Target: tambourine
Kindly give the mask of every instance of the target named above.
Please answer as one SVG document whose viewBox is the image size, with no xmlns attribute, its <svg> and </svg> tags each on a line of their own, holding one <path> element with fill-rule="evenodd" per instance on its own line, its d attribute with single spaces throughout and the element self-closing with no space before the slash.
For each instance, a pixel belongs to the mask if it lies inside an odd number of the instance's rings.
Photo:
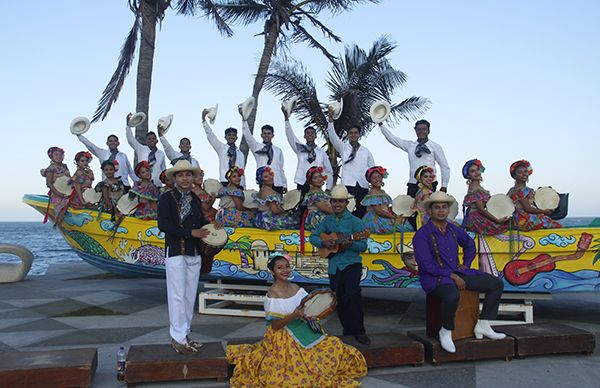
<svg viewBox="0 0 600 388">
<path fill-rule="evenodd" d="M 56 179 L 54 183 L 54 188 L 60 193 L 67 196 L 71 195 L 73 188 L 69 182 L 70 180 L 71 179 L 67 176 L 63 176 L 56 178 Z"/>
<path fill-rule="evenodd" d="M 545 187 L 541 187 L 536 190 L 534 196 L 534 201 L 537 208 L 543 210 L 552 210 L 556 209 L 559 205 L 560 201 L 560 197 L 558 193 L 551 187 L 547 186 Z"/>
<path fill-rule="evenodd" d="M 84 201 L 91 204 L 97 204 L 102 198 L 102 194 L 101 192 L 97 192 L 94 188 L 88 188 L 83 191 L 82 196 Z"/>
<path fill-rule="evenodd" d="M 318 289 L 313 291 L 302 300 L 300 305 L 304 307 L 304 317 L 308 319 L 313 319 L 317 320 L 322 319 L 334 312 L 337 304 L 337 300 L 334 293 L 328 289 Z"/>
<path fill-rule="evenodd" d="M 214 179 L 210 178 L 205 180 L 203 186 L 204 186 L 204 190 L 209 194 L 213 195 L 217 195 L 218 192 L 222 185 L 219 180 Z"/>
<path fill-rule="evenodd" d="M 244 197 L 243 206 L 248 209 L 256 209 L 258 206 L 257 202 L 254 199 L 253 194 L 257 194 L 258 192 L 257 191 L 252 189 L 247 189 L 249 190 L 244 190 Z"/>
<path fill-rule="evenodd" d="M 486 204 L 487 211 L 495 217 L 501 219 L 507 217 L 511 217 L 515 209 L 513 201 L 507 195 L 503 194 L 494 194 L 489 199 Z"/>
</svg>

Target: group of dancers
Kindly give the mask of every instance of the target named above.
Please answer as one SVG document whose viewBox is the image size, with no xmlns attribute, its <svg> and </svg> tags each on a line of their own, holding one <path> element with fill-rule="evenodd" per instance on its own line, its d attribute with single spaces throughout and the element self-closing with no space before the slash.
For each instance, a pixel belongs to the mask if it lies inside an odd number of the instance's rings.
<svg viewBox="0 0 600 388">
<path fill-rule="evenodd" d="M 481 185 L 484 166 L 478 159 L 468 160 L 461 171 L 469 186 L 464 201 L 464 228 L 447 219 L 454 198 L 446 193 L 450 170 L 441 146 L 429 140 L 430 123 L 421 119 L 415 124 L 416 142 L 395 137 L 382 123 L 378 126 L 388 142 L 408 153 L 410 176 L 407 193 L 415 198 L 413 208 L 416 218 L 407 220 L 393 213 L 391 197 L 382 189 L 388 174 L 384 167 L 376 165 L 372 153 L 360 143 L 361 127 L 356 125 L 348 129 L 346 142 L 334 130 L 333 110 L 329 108 L 327 136 L 341 158 L 341 184 L 332 185 L 333 170 L 327 154 L 315 144 L 316 129 L 305 127 L 303 143 L 296 137 L 289 122 L 289 112 L 283 109 L 287 138 L 298 159 L 294 181 L 303 194 L 300 206 L 287 211 L 282 207 L 283 195 L 287 190 L 283 151 L 272 143 L 275 128 L 266 124 L 261 129 L 262 143 L 254 139 L 242 111 L 242 131 L 256 160 L 256 179 L 259 189 L 253 196 L 254 207 L 247 206 L 245 195 L 244 155 L 237 146 L 238 132 L 235 128 L 224 129 L 225 143 L 219 140 L 206 120 L 209 110 L 203 110 L 202 121 L 208 140 L 218 154 L 220 187 L 216 195 L 208 193 L 203 186 L 204 173 L 190 152 L 191 144 L 188 138 L 181 139 L 178 152 L 173 149 L 165 137 L 165 128 L 160 125 L 146 136 L 146 144 L 138 143 L 128 125 L 125 133 L 140 162 L 132 169 L 127 156 L 119 150 L 119 138 L 114 134 L 107 138 L 107 149 L 97 147 L 81 134 L 77 137 L 89 149 L 75 155 L 76 170 L 72 177 L 64 160 L 64 151 L 56 146 L 47 150 L 52 164 L 41 172 L 46 179 L 58 224 L 67 207 L 87 207 L 82 191 L 92 187 L 103 195 L 98 209 L 118 216 L 117 201 L 122 195 L 137 196 L 139 201 L 134 216 L 146 219 L 157 219 L 159 228 L 165 235 L 165 260 L 171 344 L 178 353 L 195 354 L 203 344 L 191 338 L 191 325 L 201 263 L 200 242 L 209 232 L 201 227 L 209 223 L 237 227 L 257 227 L 268 230 L 302 228 L 312 231 L 310 242 L 315 248 L 332 248 L 327 262 L 330 287 L 337 297 L 336 309 L 343 329 L 342 340 L 313 330 L 304 318 L 303 301 L 307 294 L 302 288 L 288 281 L 291 271 L 289 257 L 279 252 L 272 253 L 267 264 L 274 281 L 264 300 L 268 327 L 263 340 L 253 345 L 229 345 L 226 357 L 236 366 L 231 386 L 354 386 L 367 372 L 366 360 L 358 350 L 343 343 L 350 337 L 367 347 L 371 341 L 365 330 L 360 283 L 362 268 L 361 254 L 367 246 L 360 232 L 391 233 L 402 228 L 416 228 L 413 247 L 422 288 L 440 298 L 442 323 L 439 335 L 441 346 L 448 352 L 456 351 L 451 335 L 460 289 L 477 290 L 486 294 L 481 315 L 474 329 L 475 337 L 503 338 L 504 334 L 494 332 L 488 321 L 496 317 L 503 286 L 500 278 L 469 268 L 476 254 L 474 241 L 464 229 L 482 234 L 501 234 L 511 226 L 510 217 L 499 219 L 485 209 L 490 195 Z M 533 190 L 526 185 L 533 168 L 527 160 L 513 162 L 509 170 L 516 184 L 507 192 L 515 204 L 518 222 L 511 225 L 522 230 L 561 226 L 548 217 L 549 211 L 538 209 L 533 203 Z M 101 161 L 102 181 L 93 187 L 94 177 L 89 165 L 94 155 Z M 58 177 L 67 176 L 73 189 L 69 197 L 53 187 Z M 441 187 L 437 192 L 436 162 L 441 168 Z M 341 241 L 325 239 L 330 233 L 345 236 Z M 351 199 L 356 201 L 354 211 L 347 210 Z M 462 263 L 458 256 L 459 245 L 465 254 Z M 212 208 L 216 198 L 220 198 L 220 209 Z M 164 152 L 157 148 L 158 140 L 163 144 Z M 174 166 L 166 169 L 167 157 Z"/>
</svg>

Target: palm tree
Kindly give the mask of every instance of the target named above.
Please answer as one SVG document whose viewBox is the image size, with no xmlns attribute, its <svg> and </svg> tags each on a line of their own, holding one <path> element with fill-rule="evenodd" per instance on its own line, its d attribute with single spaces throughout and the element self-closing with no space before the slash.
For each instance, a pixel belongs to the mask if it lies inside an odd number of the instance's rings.
<svg viewBox="0 0 600 388">
<path fill-rule="evenodd" d="M 252 241 L 250 237 L 245 235 L 234 241 L 229 240 L 223 248 L 225 250 L 233 251 L 237 250 L 239 252 L 241 263 L 240 268 L 249 268 L 250 266 L 249 257 L 251 257 L 251 253 Z"/>
<path fill-rule="evenodd" d="M 128 5 L 134 16 L 134 23 L 122 46 L 117 66 L 99 101 L 98 106 L 92 118 L 92 122 L 104 119 L 117 99 L 132 65 L 139 37 L 139 55 L 137 71 L 136 111 L 148 114 L 152 75 L 156 32 L 156 25 L 162 21 L 166 10 L 170 5 L 170 0 L 128 0 Z M 136 136 L 141 142 L 145 142 L 145 135 L 148 131 L 148 120 L 136 128 Z"/>
<path fill-rule="evenodd" d="M 332 62 L 336 59 L 306 28 L 306 24 L 317 29 L 327 38 L 337 42 L 342 42 L 338 36 L 317 18 L 318 14 L 326 10 L 335 14 L 351 10 L 356 4 L 369 2 L 378 4 L 379 0 L 235 0 L 189 0 L 180 2 L 177 8 L 179 13 L 193 15 L 199 10 L 203 11 L 205 16 L 214 20 L 219 31 L 231 37 L 232 31 L 228 24 L 237 24 L 248 25 L 258 22 L 263 22 L 263 31 L 257 35 L 264 36 L 263 49 L 253 86 L 252 95 L 256 100 L 255 109 L 247 120 L 251 130 L 253 132 L 259 95 L 262 89 L 273 56 L 277 49 L 286 50 L 291 43 L 305 42 L 311 47 L 319 50 Z M 244 152 L 247 156 L 247 144 Z"/>
<path fill-rule="evenodd" d="M 383 35 L 375 41 L 368 53 L 355 44 L 345 47 L 345 54 L 335 61 L 328 75 L 327 86 L 331 94 L 328 98 L 337 100 L 342 99 L 344 108 L 341 117 L 333 123 L 339 136 L 345 138 L 347 129 L 354 124 L 360 124 L 364 137 L 376 126 L 369 114 L 370 107 L 376 100 L 385 100 L 390 102 L 395 91 L 404 85 L 407 79 L 406 74 L 393 68 L 387 58 L 398 45 Z M 307 70 L 300 62 L 293 60 L 282 61 L 276 60 L 272 65 L 272 71 L 266 75 L 265 88 L 286 99 L 296 95 L 299 99 L 294 114 L 308 126 L 314 126 L 327 139 L 328 153 L 337 178 L 339 165 L 335 151 L 328 139 L 326 131 L 327 119 L 324 112 L 326 105 L 318 98 L 314 82 Z M 430 102 L 427 98 L 412 96 L 396 104 L 392 104 L 390 119 L 393 122 L 418 118 L 428 109 Z"/>
</svg>

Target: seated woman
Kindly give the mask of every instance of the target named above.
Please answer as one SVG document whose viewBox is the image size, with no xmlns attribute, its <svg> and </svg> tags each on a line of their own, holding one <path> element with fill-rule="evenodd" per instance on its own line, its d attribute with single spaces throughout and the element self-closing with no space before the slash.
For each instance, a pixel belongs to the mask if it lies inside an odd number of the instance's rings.
<svg viewBox="0 0 600 388">
<path fill-rule="evenodd" d="M 362 219 L 365 225 L 372 233 L 381 234 L 393 233 L 397 225 L 402 225 L 404 220 L 393 213 L 391 209 L 392 201 L 391 197 L 381 188 L 384 184 L 383 179 L 387 177 L 387 170 L 380 166 L 375 166 L 368 169 L 365 174 L 366 179 L 370 184 L 371 188 L 360 203 L 368 209 Z"/>
<path fill-rule="evenodd" d="M 533 204 L 534 198 L 534 190 L 526 186 L 529 178 L 533 171 L 530 163 L 526 160 L 519 160 L 510 165 L 510 173 L 516 184 L 511 188 L 507 194 L 515 204 L 517 221 L 519 230 L 525 231 L 529 231 L 547 228 L 561 228 L 561 224 L 551 219 L 548 215 L 552 213 L 552 210 L 543 210 L 539 209 Z"/>
<path fill-rule="evenodd" d="M 200 169 L 200 172 L 194 179 L 192 190 L 200 199 L 201 203 L 201 210 L 204 216 L 210 223 L 214 223 L 217 214 L 217 210 L 213 206 L 216 199 L 216 196 L 208 193 L 203 186 L 204 171 Z"/>
<path fill-rule="evenodd" d="M 124 186 L 120 177 L 115 177 L 116 167 L 114 161 L 106 160 L 101 165 L 102 171 L 106 179 L 97 184 L 95 188 L 96 191 L 102 193 L 102 199 L 99 208 L 100 212 L 105 211 L 114 216 L 117 212 L 116 207 L 118 200 L 124 195 Z"/>
<path fill-rule="evenodd" d="M 274 173 L 269 166 L 264 166 L 257 169 L 256 176 L 256 181 L 260 188 L 258 194 L 253 194 L 255 202 L 259 205 L 255 221 L 255 227 L 267 230 L 282 229 L 297 229 L 299 225 L 298 215 L 293 211 L 286 211 L 281 207 L 283 200 L 283 196 L 273 189 Z"/>
<path fill-rule="evenodd" d="M 80 209 L 91 205 L 84 200 L 82 194 L 84 190 L 91 187 L 94 180 L 94 176 L 93 172 L 89 166 L 89 162 L 93 159 L 91 153 L 84 151 L 80 151 L 75 156 L 74 160 L 76 164 L 76 170 L 71 179 L 70 182 L 75 192 L 71 202 L 71 206 L 76 209 Z"/>
<path fill-rule="evenodd" d="M 39 170 L 41 174 L 46 180 L 46 184 L 49 189 L 48 195 L 49 197 L 49 204 L 53 204 L 53 209 L 55 225 L 60 225 L 68 207 L 68 202 L 69 198 L 55 189 L 54 184 L 57 178 L 64 176 L 70 177 L 70 173 L 68 168 L 64 162 L 64 149 L 57 147 L 51 147 L 47 150 L 47 154 L 50 159 L 50 164 L 47 168 Z M 49 205 L 48 207 L 43 222 L 46 223 L 49 215 Z"/>
<path fill-rule="evenodd" d="M 157 219 L 157 204 L 160 193 L 159 189 L 153 182 L 151 168 L 148 161 L 143 160 L 136 165 L 134 171 L 139 180 L 134 183 L 134 185 L 128 194 L 131 198 L 137 196 L 139 201 L 139 205 L 134 211 L 133 216 L 142 219 L 148 220 L 152 219 L 153 220 Z"/>
<path fill-rule="evenodd" d="M 254 227 L 254 211 L 243 206 L 244 196 L 244 192 L 241 184 L 241 180 L 245 170 L 233 165 L 224 175 L 228 182 L 227 186 L 221 187 L 216 197 L 220 199 L 220 207 L 215 218 L 221 225 L 231 227 Z"/>
<path fill-rule="evenodd" d="M 275 281 L 269 289 L 264 301 L 264 306 L 268 328 L 261 342 L 250 345 L 228 345 L 226 350 L 228 361 L 236 366 L 230 382 L 232 387 L 251 386 L 272 387 L 352 387 L 361 385 L 355 379 L 363 377 L 367 374 L 367 366 L 363 355 L 356 349 L 343 343 L 339 338 L 325 334 L 313 332 L 308 324 L 302 319 L 304 310 L 299 304 L 308 293 L 302 288 L 288 281 L 291 271 L 289 260 L 281 252 L 274 252 L 270 257 L 267 265 Z"/>
<path fill-rule="evenodd" d="M 304 196 L 301 206 L 306 208 L 305 214 L 303 217 L 304 229 L 311 231 L 329 214 L 333 214 L 333 211 L 329 202 L 329 196 L 323 191 L 322 187 L 327 177 L 323 175 L 324 168 L 320 166 L 314 166 L 309 168 L 306 174 L 306 181 L 309 185 L 308 191 Z"/>
<path fill-rule="evenodd" d="M 499 219 L 486 210 L 486 204 L 490 197 L 490 193 L 481 186 L 482 176 L 482 172 L 486 171 L 480 160 L 472 159 L 465 163 L 462 170 L 463 177 L 467 179 L 468 189 L 463 202 L 463 208 L 466 209 L 464 216 L 463 224 L 467 230 L 484 235 L 493 235 L 500 234 L 508 230 L 510 217 Z"/>
<path fill-rule="evenodd" d="M 415 196 L 415 203 L 414 208 L 417 213 L 416 223 L 418 229 L 428 221 L 429 219 L 428 213 L 424 203 L 433 192 L 433 183 L 435 180 L 435 173 L 431 167 L 424 165 L 416 169 L 414 176 L 418 183 L 418 190 Z"/>
</svg>

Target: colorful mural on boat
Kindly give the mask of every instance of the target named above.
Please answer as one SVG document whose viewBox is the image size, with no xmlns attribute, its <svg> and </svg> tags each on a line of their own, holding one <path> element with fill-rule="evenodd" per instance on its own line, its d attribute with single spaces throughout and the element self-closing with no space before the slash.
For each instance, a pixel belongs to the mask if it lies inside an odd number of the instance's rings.
<svg viewBox="0 0 600 388">
<path fill-rule="evenodd" d="M 480 268 L 502 278 L 508 291 L 546 292 L 581 291 L 600 291 L 600 227 L 582 227 L 523 232 L 511 231 L 501 235 L 485 236 L 471 234 L 478 249 L 478 264 Z M 119 225 L 115 225 L 106 214 L 99 214 L 94 210 L 84 209 L 80 210 L 68 209 L 61 231 L 70 245 L 86 261 L 105 270 L 130 275 L 164 277 L 164 236 L 158 229 L 155 221 L 147 221 L 126 217 Z M 284 251 L 290 254 L 293 260 L 293 281 L 303 283 L 328 284 L 327 259 L 320 257 L 305 237 L 303 251 L 301 247 L 300 234 L 294 230 L 269 231 L 253 228 L 225 228 L 229 238 L 221 252 L 216 255 L 211 276 L 222 278 L 266 281 L 271 278 L 266 266 L 268 255 L 273 251 Z M 368 239 L 368 249 L 363 255 L 363 269 L 361 285 L 369 287 L 382 287 L 395 288 L 420 287 L 417 273 L 405 265 L 400 254 L 400 247 L 411 241 L 413 233 L 373 235 Z M 23 201 L 44 215 L 47 205 L 47 197 L 40 195 L 25 195 Z"/>
</svg>

